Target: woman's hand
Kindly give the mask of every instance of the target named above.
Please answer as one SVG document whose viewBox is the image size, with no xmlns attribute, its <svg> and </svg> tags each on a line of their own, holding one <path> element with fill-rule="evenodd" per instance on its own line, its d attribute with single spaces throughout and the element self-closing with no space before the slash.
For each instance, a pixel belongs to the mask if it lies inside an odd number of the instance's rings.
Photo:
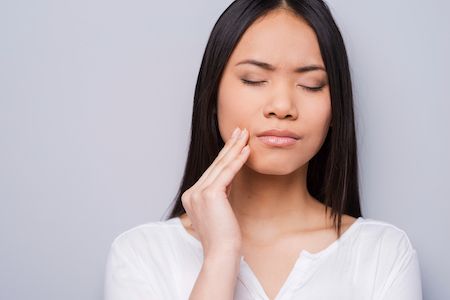
<svg viewBox="0 0 450 300">
<path fill-rule="evenodd" d="M 241 233 L 239 225 L 228 199 L 231 183 L 234 177 L 246 161 L 250 152 L 249 146 L 247 145 L 248 133 L 246 129 L 242 131 L 237 127 L 232 136 L 226 143 L 210 166 L 202 175 L 196 183 L 182 194 L 181 199 L 183 205 L 195 231 L 199 237 L 203 247 L 204 256 L 213 256 L 217 254 L 230 253 L 240 253 L 241 247 Z"/>
</svg>

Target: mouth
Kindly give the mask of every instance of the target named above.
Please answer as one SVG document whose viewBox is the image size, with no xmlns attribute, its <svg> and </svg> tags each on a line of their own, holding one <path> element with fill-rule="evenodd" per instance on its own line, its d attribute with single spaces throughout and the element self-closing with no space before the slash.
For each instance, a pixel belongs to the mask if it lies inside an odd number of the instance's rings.
<svg viewBox="0 0 450 300">
<path fill-rule="evenodd" d="M 294 144 L 299 140 L 294 138 L 285 136 L 274 136 L 267 135 L 263 136 L 258 136 L 258 140 L 267 145 L 271 146 L 282 147 L 289 146 Z"/>
<path fill-rule="evenodd" d="M 281 147 L 290 146 L 294 144 L 299 140 L 302 138 L 298 135 L 288 130 L 271 129 L 273 130 L 268 130 L 261 133 L 257 135 L 258 140 L 267 145 L 272 146 Z"/>
</svg>

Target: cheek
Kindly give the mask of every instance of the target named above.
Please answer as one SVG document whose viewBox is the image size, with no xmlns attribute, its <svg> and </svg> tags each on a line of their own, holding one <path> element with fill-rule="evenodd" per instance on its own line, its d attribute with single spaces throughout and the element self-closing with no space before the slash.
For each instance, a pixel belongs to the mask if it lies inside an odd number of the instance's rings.
<svg viewBox="0 0 450 300">
<path fill-rule="evenodd" d="M 223 141 L 226 142 L 231 136 L 233 130 L 238 126 L 242 129 L 247 127 L 247 130 L 250 130 L 249 125 L 249 116 L 251 113 L 248 106 L 244 105 L 239 101 L 235 98 L 231 98 L 227 99 L 223 98 L 224 101 L 219 101 L 218 106 L 217 115 L 219 130 L 221 134 Z"/>
<path fill-rule="evenodd" d="M 321 100 L 308 108 L 308 113 L 306 118 L 305 116 L 305 125 L 308 132 L 307 137 L 307 141 L 305 141 L 305 146 L 307 147 L 308 157 L 311 158 L 319 151 L 325 140 L 330 127 L 331 118 L 332 114 L 331 101 L 326 98 Z"/>
<path fill-rule="evenodd" d="M 314 99 L 318 101 L 313 101 L 307 102 L 303 108 L 303 112 L 304 113 L 300 112 L 300 119 L 303 113 L 304 121 L 308 124 L 306 125 L 310 130 L 315 131 L 315 134 L 320 135 L 321 132 L 327 131 L 331 121 L 332 111 L 330 98 L 328 97 L 320 99 Z"/>
<path fill-rule="evenodd" d="M 243 93 L 243 89 L 236 82 L 233 82 L 225 78 L 221 83 L 218 93 L 217 106 L 217 115 L 219 130 L 223 141 L 226 142 L 231 136 L 234 129 L 238 126 L 242 129 L 247 127 L 247 130 L 252 130 L 249 128 L 250 116 L 254 114 L 254 108 L 248 98 L 248 96 Z"/>
</svg>

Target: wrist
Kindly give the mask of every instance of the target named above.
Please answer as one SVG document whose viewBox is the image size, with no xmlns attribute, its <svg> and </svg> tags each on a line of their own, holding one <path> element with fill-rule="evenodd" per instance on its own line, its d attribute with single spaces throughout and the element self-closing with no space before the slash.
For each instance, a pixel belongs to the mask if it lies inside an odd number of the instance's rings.
<svg viewBox="0 0 450 300">
<path fill-rule="evenodd" d="M 204 255 L 205 261 L 222 262 L 224 262 L 229 263 L 233 261 L 240 260 L 240 258 L 241 254 L 239 250 L 233 249 L 221 249 L 214 251 L 210 251 Z"/>
</svg>

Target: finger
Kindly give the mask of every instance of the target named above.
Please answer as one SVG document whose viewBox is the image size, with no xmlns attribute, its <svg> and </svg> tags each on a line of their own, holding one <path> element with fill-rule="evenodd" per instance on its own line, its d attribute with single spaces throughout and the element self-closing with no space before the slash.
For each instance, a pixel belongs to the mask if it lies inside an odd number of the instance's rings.
<svg viewBox="0 0 450 300">
<path fill-rule="evenodd" d="M 207 178 L 204 180 L 203 185 L 207 186 L 211 184 L 222 170 L 224 168 L 231 162 L 236 159 L 239 155 L 244 146 L 246 145 L 248 137 L 248 130 L 244 129 L 241 136 L 240 136 L 236 142 L 226 154 L 217 164 L 215 168 L 211 170 Z"/>
<path fill-rule="evenodd" d="M 230 149 L 234 146 L 241 131 L 240 127 L 236 127 L 231 136 L 228 140 L 225 145 L 221 150 L 218 155 L 208 168 L 197 181 L 194 185 L 195 186 L 201 186 L 210 173 L 216 166 L 219 161 L 227 154 Z"/>
<path fill-rule="evenodd" d="M 242 167 L 248 158 L 250 153 L 250 148 L 247 144 L 238 155 L 237 158 L 230 162 L 226 167 L 222 168 L 221 172 L 219 173 L 211 183 L 210 186 L 224 191 L 228 195 L 230 191 L 226 190 L 228 186 L 232 183 L 233 179 L 238 172 Z"/>
</svg>

